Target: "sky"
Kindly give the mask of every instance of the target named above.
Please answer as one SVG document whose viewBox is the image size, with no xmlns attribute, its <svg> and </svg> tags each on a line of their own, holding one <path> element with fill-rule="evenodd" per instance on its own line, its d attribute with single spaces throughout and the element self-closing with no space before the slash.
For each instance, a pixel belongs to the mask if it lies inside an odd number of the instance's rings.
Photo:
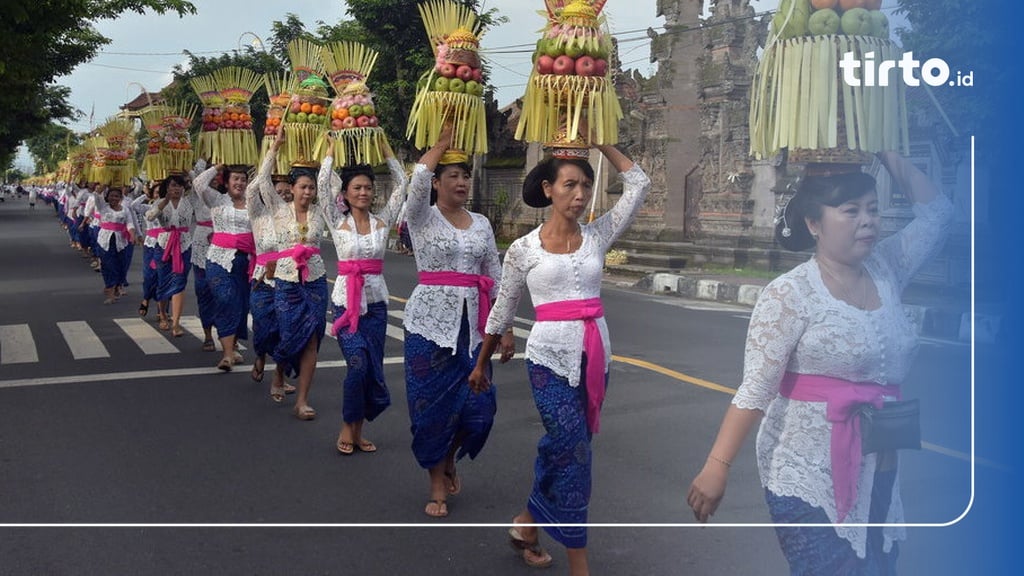
<svg viewBox="0 0 1024 576">
<path fill-rule="evenodd" d="M 202 56 L 213 56 L 259 43 L 259 39 L 269 39 L 272 22 L 284 20 L 287 13 L 294 13 L 312 31 L 320 20 L 331 24 L 348 17 L 346 2 L 339 0 L 293 0 L 283 3 L 248 0 L 192 0 L 199 14 L 180 18 L 173 14 L 124 15 L 120 19 L 98 22 L 97 30 L 112 40 L 92 61 L 80 65 L 72 74 L 58 79 L 58 83 L 71 88 L 70 104 L 83 112 L 83 118 L 67 126 L 76 132 L 85 132 L 90 129 L 90 115 L 95 126 L 116 114 L 120 106 L 144 91 L 158 91 L 170 82 L 172 69 L 177 64 L 187 62 L 183 49 Z M 541 0 L 484 0 L 484 9 L 495 8 L 509 19 L 508 23 L 487 32 L 481 39 L 482 52 L 491 66 L 490 84 L 495 87 L 499 105 L 505 105 L 522 95 L 532 65 L 530 52 L 544 21 L 536 12 L 544 8 Z M 604 10 L 612 32 L 620 41 L 620 57 L 624 67 L 635 69 L 648 77 L 656 72 L 656 65 L 649 63 L 650 40 L 645 33 L 648 27 L 661 31 L 665 19 L 657 16 L 657 0 L 608 0 Z M 779 0 L 752 0 L 751 4 L 757 12 L 776 9 Z M 19 168 L 31 169 L 31 160 L 23 151 L 16 163 Z M 894 7 L 897 0 L 884 0 L 883 10 Z"/>
</svg>

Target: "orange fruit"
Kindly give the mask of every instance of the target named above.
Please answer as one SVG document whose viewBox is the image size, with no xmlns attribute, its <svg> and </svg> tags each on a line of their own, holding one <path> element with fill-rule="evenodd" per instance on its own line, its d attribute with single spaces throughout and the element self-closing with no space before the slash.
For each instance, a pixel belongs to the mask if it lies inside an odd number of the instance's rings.
<svg viewBox="0 0 1024 576">
<path fill-rule="evenodd" d="M 306 102 L 307 103 L 302 103 L 300 107 L 300 111 L 304 113 L 308 113 L 312 112 L 312 106 L 310 103 Z"/>
</svg>

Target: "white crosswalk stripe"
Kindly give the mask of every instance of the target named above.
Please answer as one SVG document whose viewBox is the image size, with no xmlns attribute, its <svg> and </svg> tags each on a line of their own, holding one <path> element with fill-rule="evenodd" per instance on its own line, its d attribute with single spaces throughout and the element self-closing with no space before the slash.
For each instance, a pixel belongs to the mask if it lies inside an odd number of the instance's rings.
<svg viewBox="0 0 1024 576">
<path fill-rule="evenodd" d="M 134 342 L 146 354 L 167 354 L 181 352 L 155 328 L 144 320 L 139 318 L 114 319 L 114 321 Z"/>
<path fill-rule="evenodd" d="M 27 324 L 0 326 L 0 364 L 14 364 L 38 362 L 38 355 L 31 331 Z"/>
<path fill-rule="evenodd" d="M 170 332 L 158 330 L 154 324 L 142 318 L 133 317 L 83 321 L 68 321 L 56 322 L 56 327 L 66 347 L 48 346 L 40 351 L 35 338 L 53 331 L 53 326 L 31 326 L 26 324 L 0 325 L 0 365 L 39 363 L 42 351 L 44 363 L 57 360 L 68 351 L 74 360 L 82 360 L 112 358 L 112 352 L 120 355 L 133 353 L 133 347 L 111 346 L 111 342 L 105 342 L 98 334 L 109 334 L 109 327 L 105 332 L 101 327 L 111 321 L 135 344 L 135 354 L 152 355 L 179 354 L 197 349 L 192 338 L 203 341 L 204 334 L 199 317 L 185 314 L 180 321 L 187 334 L 186 338 L 173 338 Z M 397 309 L 388 311 L 387 338 L 404 343 L 404 311 Z M 526 339 L 530 331 L 519 326 L 529 326 L 532 321 L 516 317 L 514 332 L 517 337 Z M 327 337 L 333 339 L 330 333 L 331 323 L 330 318 L 325 329 Z M 214 330 L 214 340 L 218 351 L 223 350 Z M 247 350 L 244 345 L 239 344 L 239 351 Z M 46 343 L 52 340 L 43 338 Z"/>
<path fill-rule="evenodd" d="M 68 322 L 58 322 L 58 326 L 63 336 L 75 359 L 108 358 L 110 354 L 100 339 L 85 321 L 70 321 Z"/>
</svg>

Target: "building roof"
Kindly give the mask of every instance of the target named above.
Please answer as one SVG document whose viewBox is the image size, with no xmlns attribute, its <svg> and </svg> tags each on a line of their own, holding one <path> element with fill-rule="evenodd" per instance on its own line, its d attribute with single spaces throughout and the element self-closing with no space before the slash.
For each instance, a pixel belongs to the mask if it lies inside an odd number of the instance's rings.
<svg viewBox="0 0 1024 576">
<path fill-rule="evenodd" d="M 120 106 L 120 109 L 129 112 L 136 112 L 145 108 L 152 103 L 162 103 L 164 100 L 163 96 L 158 92 L 143 92 L 127 103 Z"/>
</svg>

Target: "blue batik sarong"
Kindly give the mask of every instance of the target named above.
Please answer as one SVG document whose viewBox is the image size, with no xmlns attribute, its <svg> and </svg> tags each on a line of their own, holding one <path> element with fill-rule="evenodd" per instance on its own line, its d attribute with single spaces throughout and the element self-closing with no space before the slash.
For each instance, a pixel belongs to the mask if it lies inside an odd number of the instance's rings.
<svg viewBox="0 0 1024 576">
<path fill-rule="evenodd" d="M 849 542 L 840 537 L 832 527 L 788 526 L 776 526 L 775 530 L 783 553 L 789 563 L 791 576 L 816 576 L 825 574 L 839 576 L 896 576 L 895 566 L 899 553 L 899 543 L 893 542 L 890 552 L 885 553 L 883 530 L 880 526 L 868 528 L 865 558 L 859 558 Z M 766 501 L 774 524 L 831 524 L 825 511 L 796 497 L 776 495 L 765 489 Z M 888 470 L 875 473 L 869 512 L 869 524 L 883 524 L 887 519 L 897 470 Z"/>
<path fill-rule="evenodd" d="M 280 339 L 272 354 L 276 363 L 283 368 L 286 376 L 293 377 L 298 375 L 302 353 L 311 339 L 315 337 L 317 351 L 325 333 L 328 296 L 326 279 L 322 277 L 315 280 L 302 283 L 275 279 L 275 312 L 279 327 Z"/>
<path fill-rule="evenodd" d="M 279 328 L 276 317 L 274 298 L 275 300 L 274 289 L 263 282 L 256 281 L 252 284 L 250 296 L 250 311 L 252 318 L 252 341 L 255 354 L 260 356 L 272 353 L 280 338 Z"/>
<path fill-rule="evenodd" d="M 591 435 L 587 424 L 586 359 L 585 354 L 580 373 L 580 384 L 575 387 L 570 386 L 568 379 L 553 372 L 550 368 L 527 361 L 527 368 L 535 403 L 546 433 L 538 443 L 534 483 L 528 502 L 528 508 L 537 524 L 585 524 L 588 519 L 588 511 L 591 492 L 591 468 L 592 464 Z M 585 527 L 544 526 L 544 530 L 554 539 L 568 548 L 585 548 L 587 543 L 587 531 Z"/>
<path fill-rule="evenodd" d="M 196 297 L 198 314 L 201 324 L 204 329 L 212 327 L 214 324 L 213 316 L 216 303 L 215 297 L 209 286 L 206 269 L 194 264 L 193 265 L 193 285 Z"/>
<path fill-rule="evenodd" d="M 169 258 L 165 261 L 162 261 L 163 249 L 158 248 L 157 265 L 157 299 L 161 301 L 167 300 L 177 294 L 182 293 L 185 289 L 187 284 L 190 268 L 189 266 L 185 266 L 183 272 L 179 274 L 174 272 L 172 266 L 173 260 Z M 181 257 L 184 262 L 188 262 L 191 255 L 191 249 L 184 251 Z"/>
<path fill-rule="evenodd" d="M 157 294 L 158 278 L 157 266 L 161 251 L 158 247 L 144 246 L 143 251 L 142 274 L 143 274 L 142 289 L 143 290 L 142 299 L 147 301 L 155 299 Z"/>
<path fill-rule="evenodd" d="M 469 348 L 469 324 L 464 310 L 455 354 L 450 348 L 443 348 L 420 335 L 405 330 L 405 364 L 407 399 L 413 437 L 412 450 L 420 466 L 426 469 L 432 468 L 444 460 L 458 438 L 460 442 L 457 460 L 467 455 L 473 460 L 482 449 L 491 429 L 496 411 L 496 390 L 493 384 L 487 392 L 473 394 L 469 388 L 468 377 L 475 365 L 480 349 L 480 344 L 470 355 Z M 490 363 L 488 362 L 488 377 L 490 377 Z"/>
<path fill-rule="evenodd" d="M 337 335 L 339 346 L 346 361 L 346 374 L 343 391 L 343 422 L 352 423 L 364 420 L 372 421 L 391 404 L 390 394 L 384 380 L 383 362 L 387 323 L 387 306 L 385 302 L 375 302 L 368 305 L 366 314 L 360 316 L 357 331 L 350 333 L 347 326 L 341 329 Z M 334 305 L 335 320 L 346 312 L 346 307 Z"/>
<path fill-rule="evenodd" d="M 214 299 L 214 305 L 212 309 L 212 319 L 219 338 L 234 336 L 239 340 L 248 340 L 247 322 L 249 310 L 248 254 L 237 250 L 230 271 L 226 270 L 219 264 L 207 260 L 206 279 Z"/>
<path fill-rule="evenodd" d="M 122 271 L 123 273 L 119 283 L 123 286 L 129 286 L 128 277 L 133 259 L 135 245 L 130 242 L 126 246 L 124 251 L 125 253 L 126 262 Z"/>
<path fill-rule="evenodd" d="M 123 281 L 127 274 L 128 263 L 130 262 L 127 248 L 118 252 L 116 248 L 116 237 L 111 235 L 109 247 L 99 249 L 98 254 L 101 264 L 101 271 L 105 288 L 112 289 L 118 286 L 123 285 Z"/>
</svg>

